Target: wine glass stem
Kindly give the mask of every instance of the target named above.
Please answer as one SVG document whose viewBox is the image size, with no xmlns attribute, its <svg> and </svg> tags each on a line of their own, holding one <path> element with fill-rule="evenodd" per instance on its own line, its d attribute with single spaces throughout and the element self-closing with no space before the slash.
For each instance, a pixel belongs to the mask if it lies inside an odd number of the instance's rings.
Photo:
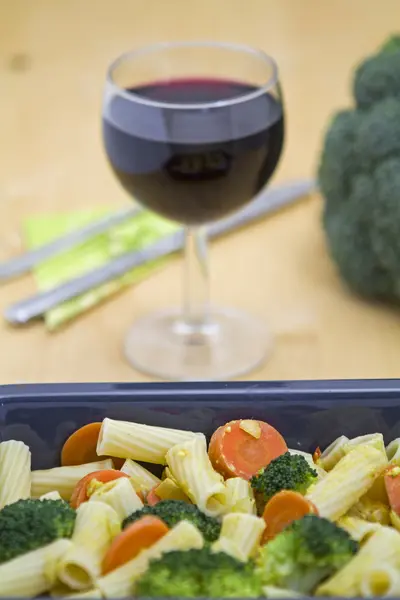
<svg viewBox="0 0 400 600">
<path fill-rule="evenodd" d="M 183 315 L 184 323 L 191 328 L 198 331 L 206 324 L 208 316 L 209 304 L 209 283 L 207 241 L 207 233 L 205 227 L 187 227 L 185 230 L 185 250 L 184 273 L 184 294 Z"/>
</svg>

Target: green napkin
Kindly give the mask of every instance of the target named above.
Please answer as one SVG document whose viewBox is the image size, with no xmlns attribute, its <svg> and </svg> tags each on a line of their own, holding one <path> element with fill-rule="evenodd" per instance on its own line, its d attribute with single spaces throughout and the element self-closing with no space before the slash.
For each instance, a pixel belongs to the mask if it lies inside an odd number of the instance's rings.
<svg viewBox="0 0 400 600">
<path fill-rule="evenodd" d="M 97 235 L 82 244 L 43 262 L 34 269 L 34 276 L 39 290 L 43 291 L 104 264 L 127 251 L 138 250 L 177 230 L 177 225 L 145 210 L 125 222 L 114 227 L 105 233 Z M 64 303 L 47 312 L 45 316 L 45 324 L 49 331 L 54 331 L 64 324 L 130 285 L 140 282 L 162 266 L 168 258 L 163 258 L 137 268 L 114 280 L 100 286 L 82 295 Z M 82 227 L 103 216 L 110 213 L 110 209 L 98 209 L 82 211 L 70 214 L 61 214 L 30 217 L 24 224 L 24 234 L 27 247 L 33 249 L 74 229 Z"/>
</svg>

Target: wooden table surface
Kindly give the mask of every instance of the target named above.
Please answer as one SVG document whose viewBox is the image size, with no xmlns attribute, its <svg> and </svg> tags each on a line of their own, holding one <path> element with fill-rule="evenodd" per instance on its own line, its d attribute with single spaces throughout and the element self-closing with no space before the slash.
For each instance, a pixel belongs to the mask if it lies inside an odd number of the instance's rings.
<svg viewBox="0 0 400 600">
<path fill-rule="evenodd" d="M 349 102 L 349 81 L 352 64 L 375 49 L 400 21 L 399 0 L 336 0 L 332 2 L 312 0 L 75 0 L 0 0 L 0 258 L 5 258 L 20 250 L 20 221 L 31 214 L 102 205 L 125 206 L 129 200 L 111 175 L 103 155 L 99 127 L 103 77 L 109 61 L 124 50 L 154 41 L 205 38 L 251 44 L 263 48 L 278 60 L 286 103 L 288 130 L 286 149 L 274 182 L 314 174 L 322 132 L 331 111 Z M 321 200 L 316 196 L 212 246 L 212 294 L 215 302 L 235 305 L 261 316 L 269 323 L 276 336 L 274 351 L 265 366 L 247 377 L 253 379 L 396 377 L 400 375 L 400 313 L 364 303 L 351 296 L 340 282 L 327 255 L 320 223 Z M 40 323 L 18 331 L 0 324 L 0 382 L 147 380 L 127 365 L 121 351 L 123 336 L 134 319 L 152 310 L 180 302 L 181 264 L 178 258 L 155 276 L 72 323 L 60 333 L 48 334 Z M 0 288 L 0 311 L 9 303 L 34 291 L 33 279 L 27 277 Z"/>
</svg>

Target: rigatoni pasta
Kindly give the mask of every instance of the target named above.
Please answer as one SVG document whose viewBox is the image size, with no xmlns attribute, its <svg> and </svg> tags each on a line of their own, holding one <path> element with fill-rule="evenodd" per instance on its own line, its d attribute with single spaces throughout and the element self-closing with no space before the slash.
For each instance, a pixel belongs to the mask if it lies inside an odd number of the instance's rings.
<svg viewBox="0 0 400 600">
<path fill-rule="evenodd" d="M 370 444 L 365 446 L 357 446 L 340 460 L 324 479 L 318 482 L 307 496 L 310 501 L 314 503 L 318 510 L 320 515 L 335 521 L 347 512 L 371 486 L 373 482 L 383 471 L 387 464 L 386 456 Z"/>
<path fill-rule="evenodd" d="M 137 494 L 130 479 L 126 478 L 121 478 L 105 484 L 98 488 L 90 497 L 90 502 L 104 502 L 114 509 L 121 522 L 127 517 L 134 512 L 141 509 L 143 506 L 143 502 Z"/>
<path fill-rule="evenodd" d="M 98 589 L 94 588 L 89 589 L 84 591 L 73 591 L 66 585 L 62 584 L 58 581 L 55 586 L 49 592 L 49 596 L 56 599 L 61 598 L 65 599 L 70 598 L 80 598 L 97 599 L 101 599 L 102 595 Z"/>
<path fill-rule="evenodd" d="M 92 600 L 102 599 L 103 595 L 101 594 L 100 590 L 96 589 L 90 589 L 90 590 L 83 592 L 79 592 L 71 594 L 64 596 L 64 598 L 68 599 L 72 599 L 71 600 L 76 598 Z"/>
<path fill-rule="evenodd" d="M 318 463 L 324 470 L 329 471 L 341 460 L 345 454 L 345 449 L 349 439 L 347 436 L 342 435 L 331 443 L 321 454 Z"/>
<path fill-rule="evenodd" d="M 387 457 L 388 457 L 389 464 L 393 464 L 399 466 L 400 466 L 400 438 L 396 438 L 390 442 L 386 448 Z"/>
<path fill-rule="evenodd" d="M 352 506 L 348 513 L 349 516 L 357 517 L 373 523 L 378 523 L 384 525 L 390 525 L 390 509 L 387 503 L 370 499 L 367 492 L 359 501 Z M 370 489 L 372 489 L 376 482 L 376 479 L 375 481 Z M 379 476 L 383 479 L 383 476 Z"/>
<path fill-rule="evenodd" d="M 48 593 L 49 597 L 57 599 L 62 598 L 71 594 L 72 593 L 80 593 L 78 592 L 72 591 L 70 587 L 61 582 L 57 579 L 55 583 L 54 587 L 51 588 Z"/>
<path fill-rule="evenodd" d="M 256 514 L 256 504 L 255 502 L 254 493 L 249 481 L 243 479 L 238 477 L 228 479 L 225 483 L 226 489 L 226 499 L 227 511 L 231 513 L 239 513 Z"/>
<path fill-rule="evenodd" d="M 255 555 L 259 547 L 261 538 L 265 528 L 265 524 L 264 520 L 254 515 L 239 513 L 231 513 L 224 516 L 222 520 L 222 526 L 219 539 L 214 543 L 212 548 L 214 552 L 222 551 L 235 557 L 242 561 L 246 561 L 251 557 Z"/>
<path fill-rule="evenodd" d="M 86 475 L 95 471 L 114 468 L 111 458 L 106 460 L 75 466 L 69 466 L 57 467 L 49 469 L 32 471 L 31 483 L 32 489 L 31 494 L 33 498 L 39 498 L 49 492 L 57 491 L 64 500 L 69 500 L 75 487 L 79 480 Z"/>
<path fill-rule="evenodd" d="M 346 454 L 348 453 L 357 446 L 362 446 L 371 445 L 384 454 L 386 453 L 383 436 L 381 433 L 374 433 L 355 437 L 351 439 L 345 444 L 344 449 Z"/>
<path fill-rule="evenodd" d="M 348 532 L 354 540 L 361 543 L 365 541 L 375 532 L 380 529 L 381 525 L 375 522 L 375 523 L 361 519 L 357 517 L 347 516 L 343 516 L 338 520 L 337 524 Z"/>
<path fill-rule="evenodd" d="M 72 539 L 72 544 L 59 563 L 57 574 L 61 582 L 74 590 L 84 590 L 93 587 L 96 580 L 101 575 L 101 564 L 106 552 L 115 536 L 120 532 L 120 520 L 113 508 L 102 502 L 90 501 L 82 504 L 77 510 L 77 516 Z"/>
<path fill-rule="evenodd" d="M 22 442 L 11 440 L 0 443 L 0 509 L 7 505 L 15 502 L 21 499 L 29 498 L 31 494 L 31 455 L 29 447 Z"/>
<path fill-rule="evenodd" d="M 400 591 L 400 572 L 392 566 L 384 563 L 379 563 L 379 558 L 377 563 L 373 565 L 369 571 L 363 575 L 360 587 L 361 596 L 366 598 L 379 597 L 397 597 Z"/>
<path fill-rule="evenodd" d="M 175 445 L 197 437 L 205 439 L 202 434 L 192 432 L 145 425 L 114 420 L 106 418 L 103 422 L 100 432 L 97 448 L 97 455 L 106 455 L 132 459 L 136 461 L 141 461 L 158 464 L 165 464 L 165 455 L 170 448 Z"/>
<path fill-rule="evenodd" d="M 400 534 L 396 531 L 387 527 L 380 527 L 377 531 L 372 534 L 353 559 L 330 579 L 322 584 L 317 590 L 317 595 L 322 596 L 341 596 L 348 597 L 361 595 L 363 583 L 373 567 L 378 562 L 392 567 L 396 570 L 400 569 Z"/>
<path fill-rule="evenodd" d="M 71 541 L 64 539 L 60 539 L 44 547 L 20 556 L 0 565 L 0 592 L 3 597 L 33 597 L 46 592 L 51 589 L 55 582 L 57 577 L 57 570 L 59 562 L 71 546 Z"/>
<path fill-rule="evenodd" d="M 126 459 L 122 467 L 121 468 L 121 472 L 128 474 L 131 479 L 136 492 L 147 492 L 155 486 L 162 482 L 161 480 L 147 469 L 138 463 L 130 459 Z"/>
<path fill-rule="evenodd" d="M 196 436 L 185 442 L 173 446 L 166 454 L 166 459 L 168 466 L 171 471 L 173 476 L 182 488 L 187 496 L 204 512 L 209 515 L 219 515 L 226 512 L 227 495 L 226 488 L 222 476 L 215 471 L 208 456 L 205 438 Z"/>
<path fill-rule="evenodd" d="M 154 489 L 156 496 L 162 500 L 178 500 L 190 503 L 190 499 L 184 491 L 179 486 L 173 478 L 167 477 L 157 485 Z"/>
</svg>

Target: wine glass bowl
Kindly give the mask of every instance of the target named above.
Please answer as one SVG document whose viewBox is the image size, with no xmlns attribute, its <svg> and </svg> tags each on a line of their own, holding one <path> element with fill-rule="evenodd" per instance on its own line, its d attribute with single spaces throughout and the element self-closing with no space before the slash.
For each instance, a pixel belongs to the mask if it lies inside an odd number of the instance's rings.
<svg viewBox="0 0 400 600">
<path fill-rule="evenodd" d="M 166 379 L 190 380 L 197 379 L 222 379 L 247 372 L 265 357 L 268 337 L 258 321 L 235 311 L 211 309 L 208 303 L 206 231 L 204 225 L 227 216 L 250 202 L 264 187 L 276 169 L 283 148 L 284 120 L 277 68 L 274 60 L 262 52 L 245 46 L 208 42 L 158 44 L 122 55 L 108 68 L 103 105 L 103 140 L 108 160 L 117 178 L 130 195 L 147 208 L 186 227 L 186 251 L 183 310 L 147 317 L 134 325 L 127 339 L 125 349 L 129 361 L 141 370 Z"/>
</svg>

